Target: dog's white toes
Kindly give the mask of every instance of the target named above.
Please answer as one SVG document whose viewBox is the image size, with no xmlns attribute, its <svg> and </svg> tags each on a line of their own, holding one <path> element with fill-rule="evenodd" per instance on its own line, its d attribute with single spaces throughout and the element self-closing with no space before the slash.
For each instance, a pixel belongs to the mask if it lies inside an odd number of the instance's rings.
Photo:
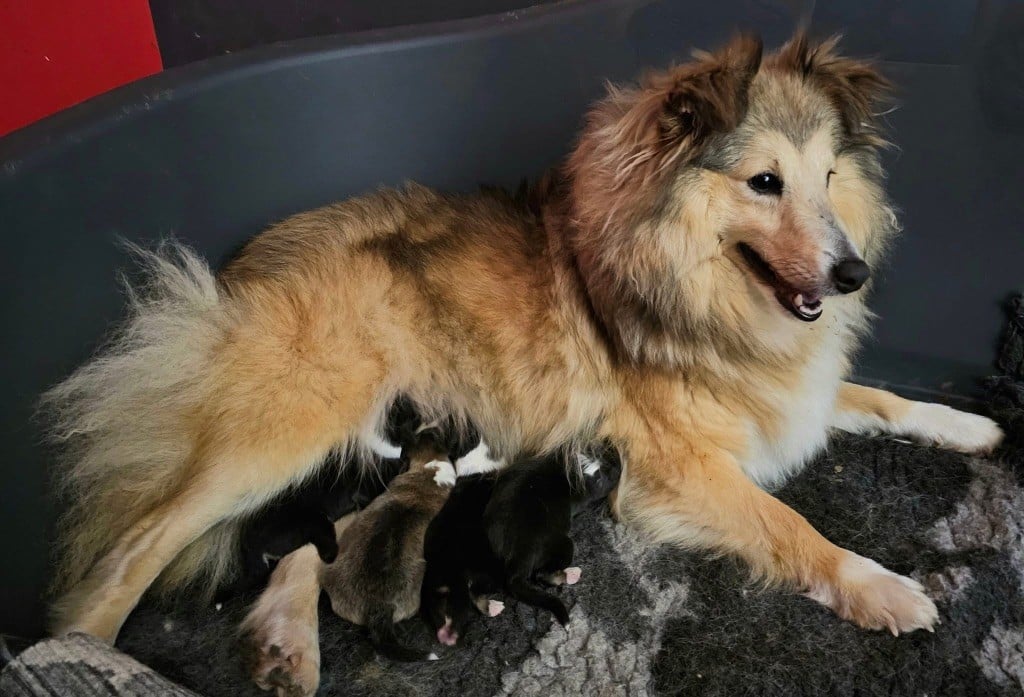
<svg viewBox="0 0 1024 697">
<path fill-rule="evenodd" d="M 569 567 L 564 569 L 565 581 L 566 585 L 574 585 L 580 580 L 582 572 L 581 567 Z"/>
<path fill-rule="evenodd" d="M 495 617 L 502 613 L 505 608 L 505 604 L 501 601 L 492 599 L 488 601 L 488 609 L 487 613 L 489 617 Z"/>
<path fill-rule="evenodd" d="M 838 583 L 832 586 L 824 585 L 809 590 L 806 595 L 832 609 L 842 617 L 868 629 L 886 629 L 895 636 L 921 629 L 933 632 L 938 620 L 938 612 L 936 606 L 924 593 L 923 587 L 912 579 L 893 573 L 872 560 L 847 552 L 847 556 L 840 566 Z"/>
<path fill-rule="evenodd" d="M 900 423 L 902 431 L 919 441 L 939 447 L 968 454 L 986 454 L 991 452 L 1002 442 L 1004 435 L 1002 430 L 994 421 L 981 415 L 960 411 L 941 404 L 916 403 Z"/>
</svg>

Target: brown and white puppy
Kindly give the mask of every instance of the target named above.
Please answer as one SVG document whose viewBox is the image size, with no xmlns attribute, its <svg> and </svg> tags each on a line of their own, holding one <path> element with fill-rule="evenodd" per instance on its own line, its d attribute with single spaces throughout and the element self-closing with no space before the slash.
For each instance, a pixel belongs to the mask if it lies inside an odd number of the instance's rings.
<svg viewBox="0 0 1024 697">
<path fill-rule="evenodd" d="M 360 512 L 341 519 L 336 524 L 339 553 L 335 561 L 320 568 L 320 587 L 328 594 L 333 611 L 344 619 L 367 628 L 372 642 L 380 654 L 394 660 L 409 661 L 436 659 L 436 655 L 402 645 L 395 632 L 395 623 L 415 616 L 420 606 L 420 591 L 426 566 L 424 555 L 424 538 L 428 526 L 447 501 L 456 481 L 455 467 L 437 449 L 425 448 L 403 456 L 409 458 L 409 470 L 393 479 L 387 490 Z"/>
<path fill-rule="evenodd" d="M 49 393 L 54 435 L 68 448 L 62 479 L 76 502 L 64 524 L 55 631 L 81 630 L 112 641 L 141 594 L 159 578 L 164 589 L 228 573 L 239 518 L 315 468 L 330 450 L 362 451 L 378 434 L 385 407 L 396 394 L 407 393 L 427 414 L 471 414 L 497 460 L 522 451 L 545 454 L 573 440 L 611 439 L 628 462 L 616 498 L 619 515 L 662 541 L 737 554 L 760 576 L 803 592 L 860 626 L 900 633 L 934 626 L 938 611 L 919 585 L 825 539 L 805 519 L 759 486 L 782 481 L 826 446 L 830 430 L 897 433 L 963 452 L 985 453 L 1000 443 L 1001 430 L 988 419 L 850 384 L 851 356 L 871 317 L 864 303 L 870 268 L 880 262 L 897 226 L 883 187 L 876 111 L 888 84 L 871 65 L 838 55 L 834 41 L 815 44 L 800 36 L 763 60 L 760 42 L 746 36 L 627 89 L 614 89 L 592 111 L 570 158 L 521 198 L 490 192 L 455 197 L 415 186 L 377 193 L 295 216 L 255 237 L 217 277 L 193 254 L 177 246 L 145 257 L 150 273 L 144 292 L 133 294 L 124 331 L 97 357 Z"/>
</svg>

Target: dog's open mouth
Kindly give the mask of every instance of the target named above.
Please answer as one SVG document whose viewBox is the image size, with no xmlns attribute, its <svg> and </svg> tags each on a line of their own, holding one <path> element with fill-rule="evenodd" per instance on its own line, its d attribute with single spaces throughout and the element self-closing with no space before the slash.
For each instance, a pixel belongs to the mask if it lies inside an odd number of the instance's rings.
<svg viewBox="0 0 1024 697">
<path fill-rule="evenodd" d="M 801 321 L 812 322 L 818 319 L 822 313 L 822 302 L 821 297 L 817 292 L 802 290 L 788 283 L 778 275 L 769 263 L 747 244 L 739 243 L 737 247 L 744 260 L 758 279 L 772 288 L 779 303 Z"/>
</svg>

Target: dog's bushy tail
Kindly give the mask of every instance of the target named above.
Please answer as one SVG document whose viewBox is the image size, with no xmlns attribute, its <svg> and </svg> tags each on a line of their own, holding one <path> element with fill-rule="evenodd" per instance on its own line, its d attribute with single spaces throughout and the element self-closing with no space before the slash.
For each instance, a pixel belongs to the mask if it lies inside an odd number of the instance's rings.
<svg viewBox="0 0 1024 697">
<path fill-rule="evenodd" d="M 66 510 L 58 529 L 58 570 L 51 590 L 59 594 L 78 583 L 121 536 L 161 502 L 183 479 L 193 441 L 189 422 L 211 391 L 212 355 L 230 323 L 227 305 L 212 270 L 194 252 L 176 242 L 165 242 L 152 252 L 128 245 L 141 264 L 142 282 L 124 282 L 127 298 L 127 318 L 106 345 L 88 362 L 42 397 L 41 411 L 51 437 L 61 452 L 61 461 L 55 472 L 56 488 Z M 213 584 L 231 573 L 238 530 L 238 524 L 225 521 L 184 550 L 161 578 L 167 587 L 195 578 L 201 570 Z"/>
<path fill-rule="evenodd" d="M 394 607 L 387 605 L 383 605 L 372 609 L 366 617 L 366 626 L 375 650 L 385 657 L 398 662 L 412 662 L 438 659 L 436 654 L 404 645 L 398 637 L 393 619 L 394 615 Z"/>
</svg>

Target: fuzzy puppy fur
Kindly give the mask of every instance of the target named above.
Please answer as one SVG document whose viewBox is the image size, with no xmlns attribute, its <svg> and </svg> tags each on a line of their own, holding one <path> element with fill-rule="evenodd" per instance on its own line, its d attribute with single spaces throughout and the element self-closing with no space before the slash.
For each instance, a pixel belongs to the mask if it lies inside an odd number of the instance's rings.
<svg viewBox="0 0 1024 697">
<path fill-rule="evenodd" d="M 325 465 L 324 469 L 295 491 L 286 492 L 245 523 L 240 537 L 241 557 L 240 577 L 220 594 L 226 596 L 248 592 L 265 585 L 275 563 L 303 545 L 311 543 L 315 546 L 322 561 L 329 563 L 334 561 L 338 552 L 335 522 L 348 514 L 364 508 L 386 490 L 391 480 L 405 470 L 407 463 L 400 458 L 377 458 L 369 472 L 337 461 L 333 463 L 332 458 Z"/>
<path fill-rule="evenodd" d="M 833 40 L 815 44 L 802 35 L 765 58 L 758 40 L 744 36 L 676 68 L 651 74 L 635 87 L 614 89 L 590 110 L 577 144 L 565 163 L 517 199 L 494 191 L 455 197 L 410 184 L 296 215 L 257 236 L 216 276 L 192 253 L 177 245 L 143 256 L 149 281 L 129 295 L 128 319 L 102 352 L 46 395 L 54 437 L 67 447 L 61 478 L 72 505 L 60 535 L 62 556 L 53 631 L 84 631 L 111 641 L 145 590 L 216 579 L 232 571 L 239 519 L 319 468 L 331 450 L 365 454 L 394 395 L 407 393 L 424 414 L 471 414 L 495 456 L 551 452 L 570 442 L 609 437 L 628 462 L 616 500 L 618 516 L 648 531 L 654 540 L 733 553 L 746 560 L 753 574 L 806 594 L 863 628 L 906 632 L 935 625 L 938 611 L 917 584 L 823 538 L 804 518 L 766 492 L 826 446 L 830 430 L 895 433 L 966 452 L 986 452 L 1001 442 L 1001 430 L 988 419 L 845 382 L 854 350 L 870 319 L 865 303 L 868 270 L 880 262 L 897 225 L 883 185 L 875 111 L 889 84 L 870 64 L 840 56 Z"/>
<path fill-rule="evenodd" d="M 385 656 L 400 661 L 425 660 L 428 653 L 401 645 L 395 633 L 394 624 L 415 615 L 420 607 L 420 591 L 426 565 L 424 558 L 424 536 L 429 524 L 445 504 L 456 481 L 455 469 L 450 461 L 436 459 L 443 456 L 443 450 L 421 448 L 414 452 L 402 454 L 409 457 L 409 469 L 392 480 L 387 492 L 378 497 L 364 510 L 337 522 L 339 555 L 334 562 L 320 570 L 320 585 L 328 595 L 335 614 L 355 624 L 366 626 L 376 649 Z"/>
<path fill-rule="evenodd" d="M 469 620 L 478 612 L 490 614 L 501 609 L 488 602 L 488 594 L 503 591 L 520 601 L 551 611 L 562 625 L 568 623 L 568 611 L 557 597 L 532 586 L 537 579 L 553 586 L 579 581 L 579 568 L 571 567 L 575 550 L 569 534 L 572 515 L 590 503 L 606 500 L 619 481 L 622 464 L 614 448 L 606 446 L 576 453 L 563 453 L 516 462 L 503 471 L 460 477 L 449 499 L 428 527 L 423 550 L 427 565 L 421 596 L 421 615 L 442 643 L 454 646 Z M 567 466 L 566 455 L 579 461 Z"/>
<path fill-rule="evenodd" d="M 277 561 L 307 543 L 314 543 L 321 559 L 328 564 L 335 560 L 338 550 L 334 523 L 350 513 L 364 508 L 388 487 L 389 482 L 406 468 L 407 460 L 399 456 L 404 448 L 414 448 L 424 425 L 411 402 L 403 396 L 395 400 L 388 410 L 381 439 L 371 444 L 373 454 L 364 468 L 343 459 L 339 453 L 331 453 L 321 469 L 307 480 L 281 494 L 244 522 L 240 535 L 240 576 L 219 594 L 223 597 L 251 591 L 264 585 Z M 463 455 L 475 444 L 458 442 L 455 429 L 440 430 L 430 429 L 436 440 L 443 437 L 445 446 L 457 456 Z"/>
</svg>

